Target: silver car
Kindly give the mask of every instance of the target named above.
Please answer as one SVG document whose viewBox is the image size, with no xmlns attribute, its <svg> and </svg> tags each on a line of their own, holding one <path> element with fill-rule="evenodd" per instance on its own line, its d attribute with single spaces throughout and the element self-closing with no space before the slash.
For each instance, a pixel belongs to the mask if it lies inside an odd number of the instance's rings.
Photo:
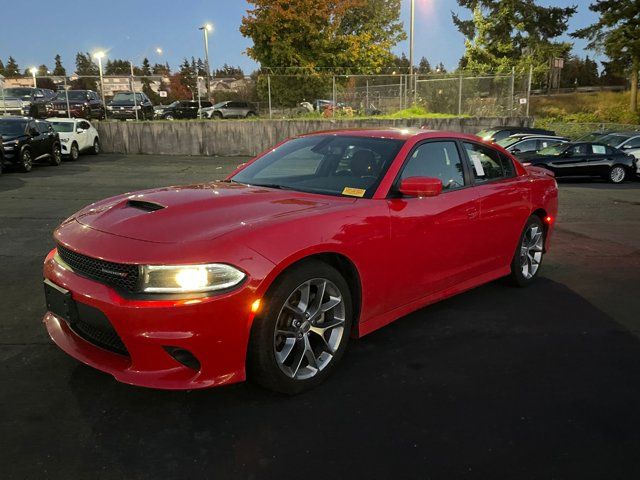
<svg viewBox="0 0 640 480">
<path fill-rule="evenodd" d="M 248 118 L 256 116 L 256 110 L 250 103 L 242 101 L 226 101 L 215 104 L 210 107 L 200 109 L 199 114 L 200 118 L 218 119 L 235 118 Z"/>
</svg>

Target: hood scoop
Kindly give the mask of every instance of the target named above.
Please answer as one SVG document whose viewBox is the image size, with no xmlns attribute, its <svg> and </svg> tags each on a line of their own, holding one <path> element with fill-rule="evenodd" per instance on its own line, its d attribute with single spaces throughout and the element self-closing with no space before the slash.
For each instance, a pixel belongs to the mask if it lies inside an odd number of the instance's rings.
<svg viewBox="0 0 640 480">
<path fill-rule="evenodd" d="M 167 207 L 157 203 L 141 200 L 131 200 L 131 199 L 127 201 L 126 206 L 131 208 L 135 208 L 143 211 L 150 212 L 161 210 Z"/>
</svg>

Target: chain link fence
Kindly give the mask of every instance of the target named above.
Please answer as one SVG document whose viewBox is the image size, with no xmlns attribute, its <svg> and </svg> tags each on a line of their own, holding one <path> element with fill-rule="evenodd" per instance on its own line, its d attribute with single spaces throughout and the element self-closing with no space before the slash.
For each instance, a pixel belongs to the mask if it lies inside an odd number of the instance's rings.
<svg viewBox="0 0 640 480">
<path fill-rule="evenodd" d="M 408 109 L 417 108 L 414 112 L 462 116 L 524 116 L 529 114 L 530 74 L 513 72 L 509 74 L 476 76 L 465 74 L 423 74 L 361 75 L 304 74 L 296 75 L 262 75 L 258 77 L 257 95 L 260 99 L 263 113 L 267 112 L 271 118 L 286 118 L 298 116 L 357 116 L 393 115 Z"/>
</svg>

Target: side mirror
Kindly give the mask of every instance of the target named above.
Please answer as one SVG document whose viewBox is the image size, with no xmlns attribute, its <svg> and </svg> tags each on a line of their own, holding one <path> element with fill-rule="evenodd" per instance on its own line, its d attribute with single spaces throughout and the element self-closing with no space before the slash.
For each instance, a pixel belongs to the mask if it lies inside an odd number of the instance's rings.
<svg viewBox="0 0 640 480">
<path fill-rule="evenodd" d="M 79 134 L 84 133 L 85 130 L 81 128 L 77 128 L 76 130 L 76 134 L 77 133 Z"/>
<path fill-rule="evenodd" d="M 442 182 L 439 178 L 421 177 L 410 177 L 402 180 L 399 187 L 399 191 L 403 196 L 414 197 L 432 197 L 437 196 L 442 192 L 443 186 Z"/>
<path fill-rule="evenodd" d="M 627 149 L 632 149 L 633 147 L 632 145 L 628 144 L 622 146 L 622 149 L 629 150 Z"/>
</svg>

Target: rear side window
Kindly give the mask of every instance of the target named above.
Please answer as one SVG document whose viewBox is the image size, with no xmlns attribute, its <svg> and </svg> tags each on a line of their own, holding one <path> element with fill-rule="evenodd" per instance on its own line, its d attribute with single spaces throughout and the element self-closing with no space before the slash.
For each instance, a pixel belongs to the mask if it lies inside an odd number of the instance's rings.
<svg viewBox="0 0 640 480">
<path fill-rule="evenodd" d="M 510 159 L 502 155 L 498 152 L 490 148 L 481 145 L 469 143 L 464 143 L 465 149 L 470 161 L 472 172 L 476 183 L 480 183 L 514 176 L 515 172 L 514 166 Z"/>
<path fill-rule="evenodd" d="M 640 136 L 638 136 L 628 141 L 624 146 L 628 148 L 640 148 Z"/>
<path fill-rule="evenodd" d="M 521 152 L 527 152 L 537 150 L 537 141 L 535 140 L 525 140 L 515 145 L 514 148 L 520 151 Z"/>
<path fill-rule="evenodd" d="M 44 122 L 37 122 L 36 125 L 38 132 L 43 133 L 47 133 L 50 131 L 50 127 L 48 123 Z"/>
<path fill-rule="evenodd" d="M 462 162 L 457 149 L 455 142 L 449 141 L 427 142 L 417 147 L 406 163 L 401 175 L 402 179 L 413 177 L 422 177 L 439 178 L 442 182 L 444 190 L 459 188 L 464 186 L 464 175 Z"/>
<path fill-rule="evenodd" d="M 591 151 L 590 147 L 586 144 L 578 144 L 573 146 L 570 150 L 574 156 L 581 155 L 586 155 L 591 153 Z"/>
</svg>

